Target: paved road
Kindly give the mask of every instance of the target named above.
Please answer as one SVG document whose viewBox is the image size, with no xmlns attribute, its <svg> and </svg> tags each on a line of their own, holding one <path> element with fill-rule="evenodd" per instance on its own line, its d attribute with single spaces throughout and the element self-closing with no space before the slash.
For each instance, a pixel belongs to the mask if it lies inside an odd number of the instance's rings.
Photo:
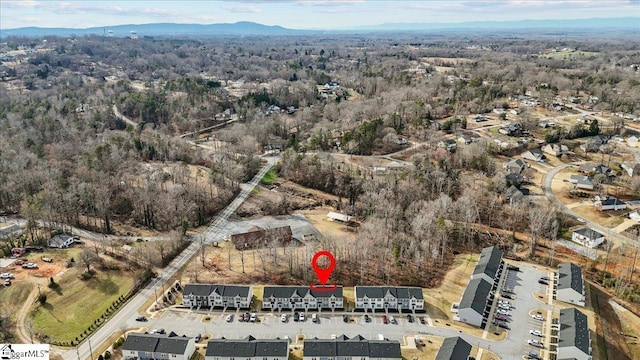
<svg viewBox="0 0 640 360">
<path fill-rule="evenodd" d="M 552 182 L 554 177 L 561 171 L 572 166 L 576 166 L 576 162 L 571 164 L 564 164 L 553 168 L 546 173 L 543 178 L 543 190 L 546 197 L 554 204 L 555 204 L 560 211 L 575 218 L 579 218 L 581 216 L 570 209 L 562 202 L 558 200 L 552 189 Z M 615 232 L 608 228 L 600 225 L 585 218 L 585 224 L 590 227 L 606 235 L 608 239 L 617 241 L 626 244 L 637 244 L 637 242 L 630 238 Z"/>
<path fill-rule="evenodd" d="M 201 243 L 209 244 L 215 241 L 222 241 L 226 233 L 227 220 L 246 199 L 254 188 L 279 158 L 275 157 L 266 158 L 267 163 L 253 179 L 248 183 L 241 185 L 241 191 L 238 195 L 217 217 L 210 226 L 197 240 L 193 242 L 164 269 L 160 273 L 157 278 L 145 287 L 106 323 L 102 326 L 88 339 L 82 343 L 75 349 L 68 350 L 62 354 L 64 360 L 75 360 L 92 358 L 90 349 L 96 349 L 114 333 L 119 333 L 123 327 L 138 316 L 138 309 L 143 306 L 146 301 L 154 296 L 156 287 L 160 288 L 199 251 Z M 99 354 L 93 354 L 95 358 Z"/>
</svg>

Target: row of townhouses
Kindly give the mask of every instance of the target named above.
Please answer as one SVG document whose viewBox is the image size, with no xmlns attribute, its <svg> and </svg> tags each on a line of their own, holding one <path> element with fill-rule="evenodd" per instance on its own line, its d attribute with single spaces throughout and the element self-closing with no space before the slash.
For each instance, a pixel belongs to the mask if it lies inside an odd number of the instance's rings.
<svg viewBox="0 0 640 360">
<path fill-rule="evenodd" d="M 343 309 L 344 305 L 343 286 L 336 286 L 332 288 L 316 288 L 301 286 L 264 286 L 262 300 L 262 310 L 277 310 L 290 309 L 294 310 Z M 356 310 L 374 311 L 378 310 L 419 311 L 424 310 L 424 300 L 422 289 L 417 287 L 361 286 L 354 287 Z M 253 288 L 249 285 L 192 284 L 191 284 L 186 284 L 183 291 L 183 306 L 194 308 L 229 308 L 246 309 L 250 308 L 253 295 Z"/>
<path fill-rule="evenodd" d="M 349 338 L 345 334 L 334 339 L 305 339 L 303 346 L 303 360 L 337 359 L 344 360 L 398 360 L 402 359 L 399 341 L 381 340 L 368 340 L 359 335 Z M 243 339 L 212 339 L 208 341 L 206 349 L 205 360 L 287 360 L 289 356 L 289 342 L 285 339 L 259 339 L 249 336 Z M 195 342 L 194 338 L 180 337 L 174 334 L 166 335 L 131 333 L 127 337 L 123 345 L 123 360 L 165 360 L 169 359 L 188 360 L 195 351 Z"/>
<path fill-rule="evenodd" d="M 490 303 L 490 294 L 497 289 L 498 283 L 504 267 L 503 252 L 499 249 L 495 247 L 487 247 L 482 250 L 470 281 L 464 291 L 458 307 L 457 314 L 454 319 L 474 326 L 481 327 L 487 319 L 487 308 Z"/>
</svg>

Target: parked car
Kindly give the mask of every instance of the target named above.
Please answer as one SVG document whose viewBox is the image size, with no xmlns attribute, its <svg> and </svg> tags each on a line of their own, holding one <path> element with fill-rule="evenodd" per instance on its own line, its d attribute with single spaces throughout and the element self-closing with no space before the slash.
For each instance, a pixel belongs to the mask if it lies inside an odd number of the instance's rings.
<svg viewBox="0 0 640 360">
<path fill-rule="evenodd" d="M 233 316 L 232 314 L 228 314 L 226 317 L 226 322 L 232 322 L 233 320 Z"/>
<path fill-rule="evenodd" d="M 10 279 L 6 279 L 4 282 L 5 287 L 6 286 L 10 286 L 11 285 L 11 281 Z"/>
<path fill-rule="evenodd" d="M 498 300 L 498 302 L 499 304 L 508 305 L 510 306 L 511 305 L 509 301 L 505 300 Z"/>
<path fill-rule="evenodd" d="M 530 330 L 530 334 L 533 335 L 537 336 L 542 337 L 542 334 L 540 330 Z"/>
<path fill-rule="evenodd" d="M 287 316 L 286 314 L 282 314 L 280 318 L 282 323 L 287 322 Z"/>
<path fill-rule="evenodd" d="M 30 263 L 23 264 L 22 267 L 26 269 L 34 269 L 38 267 L 36 263 L 28 262 Z"/>
<path fill-rule="evenodd" d="M 248 322 L 250 319 L 250 315 L 247 311 L 243 316 L 243 318 L 244 322 Z"/>
<path fill-rule="evenodd" d="M 532 346 L 543 348 L 544 346 L 540 341 L 533 339 L 531 339 L 527 341 L 528 344 Z"/>
<path fill-rule="evenodd" d="M 502 304 L 498 304 L 499 309 L 510 310 L 511 310 L 511 306 L 509 305 Z"/>
<path fill-rule="evenodd" d="M 365 314 L 364 317 L 365 322 L 367 323 L 371 322 L 371 317 L 369 315 Z"/>
<path fill-rule="evenodd" d="M 494 321 L 493 324 L 494 325 L 498 327 L 506 329 L 510 329 L 508 325 L 505 322 L 501 321 Z"/>
<path fill-rule="evenodd" d="M 392 324 L 397 324 L 397 322 L 394 316 L 392 315 L 390 315 L 389 318 L 389 322 Z"/>
<path fill-rule="evenodd" d="M 143 316 L 140 316 L 136 318 L 136 321 L 145 322 L 149 320 L 147 318 Z"/>
<path fill-rule="evenodd" d="M 545 285 L 549 285 L 548 281 L 546 281 L 541 279 L 537 281 L 539 282 L 537 283 Z"/>
<path fill-rule="evenodd" d="M 14 275 L 12 273 L 6 272 L 5 273 L 1 273 L 0 275 L 0 279 L 10 279 L 14 278 Z"/>
<path fill-rule="evenodd" d="M 543 359 L 538 355 L 540 354 L 533 352 L 529 352 L 527 355 L 529 359 L 539 360 Z"/>
<path fill-rule="evenodd" d="M 410 314 L 407 315 L 407 320 L 409 323 L 413 323 L 414 321 L 414 319 L 412 315 Z"/>
<path fill-rule="evenodd" d="M 388 319 L 386 315 L 384 315 L 383 314 L 382 319 L 383 324 L 388 324 Z"/>
<path fill-rule="evenodd" d="M 532 318 L 539 321 L 544 321 L 544 317 L 539 314 L 534 314 L 530 316 L 532 317 Z"/>
<path fill-rule="evenodd" d="M 294 312 L 293 316 L 293 320 L 296 322 L 298 322 L 300 318 L 300 314 L 298 312 Z"/>
<path fill-rule="evenodd" d="M 501 315 L 497 315 L 494 317 L 498 320 L 505 321 L 509 321 L 509 318 L 507 316 Z"/>
<path fill-rule="evenodd" d="M 257 320 L 257 315 L 256 313 L 252 313 L 250 316 L 250 317 L 249 321 L 252 322 L 256 322 Z"/>
<path fill-rule="evenodd" d="M 305 322 L 305 315 L 304 313 L 300 313 L 299 316 L 299 321 L 303 322 L 304 320 Z"/>
<path fill-rule="evenodd" d="M 578 217 L 577 219 L 576 217 L 576 220 L 582 223 L 586 223 L 586 220 L 582 218 Z"/>
<path fill-rule="evenodd" d="M 424 325 L 426 323 L 425 318 L 426 317 L 421 316 L 420 318 L 419 316 L 420 323 Z"/>
<path fill-rule="evenodd" d="M 202 338 L 201 334 L 197 334 L 194 338 L 195 342 L 200 342 Z"/>
<path fill-rule="evenodd" d="M 509 299 L 513 299 L 512 295 L 506 292 L 502 292 L 501 295 L 504 298 Z"/>
<path fill-rule="evenodd" d="M 319 318 L 317 314 L 318 313 L 313 313 L 311 318 L 312 322 L 317 323 L 319 323 Z"/>
<path fill-rule="evenodd" d="M 343 314 L 343 322 L 348 323 L 349 321 L 349 316 L 345 314 L 344 316 Z"/>
<path fill-rule="evenodd" d="M 498 309 L 497 312 L 498 314 L 508 316 L 511 314 L 506 310 L 502 309 Z"/>
<path fill-rule="evenodd" d="M 512 265 L 508 265 L 507 268 L 509 270 L 516 271 L 520 271 L 520 268 L 518 266 Z"/>
</svg>

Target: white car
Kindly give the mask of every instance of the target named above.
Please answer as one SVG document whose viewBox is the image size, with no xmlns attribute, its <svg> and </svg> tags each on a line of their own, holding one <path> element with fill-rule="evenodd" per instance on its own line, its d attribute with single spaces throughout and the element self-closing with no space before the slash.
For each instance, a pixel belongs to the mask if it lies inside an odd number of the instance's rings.
<svg viewBox="0 0 640 360">
<path fill-rule="evenodd" d="M 510 305 L 502 304 L 498 304 L 498 307 L 501 309 L 507 310 L 511 310 L 511 306 Z"/>
<path fill-rule="evenodd" d="M 531 339 L 527 341 L 529 345 L 541 348 L 545 347 L 544 346 L 542 343 L 537 340 L 533 339 Z"/>
<path fill-rule="evenodd" d="M 503 300 L 498 300 L 498 303 L 504 305 L 510 306 L 511 305 L 509 301 Z"/>
<path fill-rule="evenodd" d="M 287 320 L 287 316 L 286 314 L 282 314 L 281 317 L 281 322 L 286 322 Z"/>
<path fill-rule="evenodd" d="M 586 220 L 582 218 L 576 218 L 576 220 L 582 223 L 586 223 Z"/>
<path fill-rule="evenodd" d="M 11 273 L 5 272 L 7 273 L 1 273 L 0 276 L 1 279 L 9 279 L 14 278 L 14 275 Z"/>
<path fill-rule="evenodd" d="M 232 322 L 233 318 L 233 316 L 234 315 L 230 314 L 226 316 L 226 322 Z"/>
<path fill-rule="evenodd" d="M 538 314 L 535 314 L 531 315 L 532 318 L 536 320 L 543 321 L 544 321 L 544 317 Z"/>
<path fill-rule="evenodd" d="M 394 316 L 389 316 L 389 322 L 392 324 L 396 324 L 396 318 L 395 320 Z"/>
<path fill-rule="evenodd" d="M 256 322 L 257 320 L 257 315 L 256 313 L 252 313 L 250 316 L 250 320 L 248 321 L 252 322 Z"/>
<path fill-rule="evenodd" d="M 503 315 L 508 316 L 511 314 L 506 310 L 502 309 L 498 309 L 497 312 L 497 313 Z"/>
<path fill-rule="evenodd" d="M 541 337 L 542 335 L 541 331 L 539 330 L 530 330 L 530 334 L 533 335 Z"/>
<path fill-rule="evenodd" d="M 299 317 L 299 321 L 305 321 L 305 317 L 304 313 L 300 313 Z"/>
</svg>

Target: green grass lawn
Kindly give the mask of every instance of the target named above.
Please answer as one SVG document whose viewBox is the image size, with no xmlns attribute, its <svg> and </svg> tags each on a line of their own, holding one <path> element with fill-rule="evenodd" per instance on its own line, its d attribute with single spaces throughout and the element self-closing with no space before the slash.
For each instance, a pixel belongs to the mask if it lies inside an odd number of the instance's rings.
<svg viewBox="0 0 640 360">
<path fill-rule="evenodd" d="M 0 287 L 4 287 L 0 291 L 0 308 L 2 312 L 9 314 L 13 321 L 15 320 L 18 311 L 23 305 L 29 294 L 35 286 L 34 284 L 24 281 L 15 281 L 9 286 L 0 285 Z"/>
<path fill-rule="evenodd" d="M 63 341 L 69 341 L 73 340 L 103 314 L 108 307 L 121 295 L 125 295 L 132 287 L 135 274 L 119 271 L 98 271 L 95 277 L 89 280 L 83 281 L 77 276 L 85 269 L 78 266 L 67 271 L 59 281 L 60 291 L 55 292 L 48 288 L 43 288 L 43 293 L 47 294 L 47 303 L 43 306 L 38 306 L 34 312 L 33 326 L 38 332 L 48 335 L 52 340 Z"/>
<path fill-rule="evenodd" d="M 272 168 L 271 170 L 269 170 L 261 180 L 261 183 L 267 185 L 273 183 L 277 176 L 275 172 Z"/>
</svg>

